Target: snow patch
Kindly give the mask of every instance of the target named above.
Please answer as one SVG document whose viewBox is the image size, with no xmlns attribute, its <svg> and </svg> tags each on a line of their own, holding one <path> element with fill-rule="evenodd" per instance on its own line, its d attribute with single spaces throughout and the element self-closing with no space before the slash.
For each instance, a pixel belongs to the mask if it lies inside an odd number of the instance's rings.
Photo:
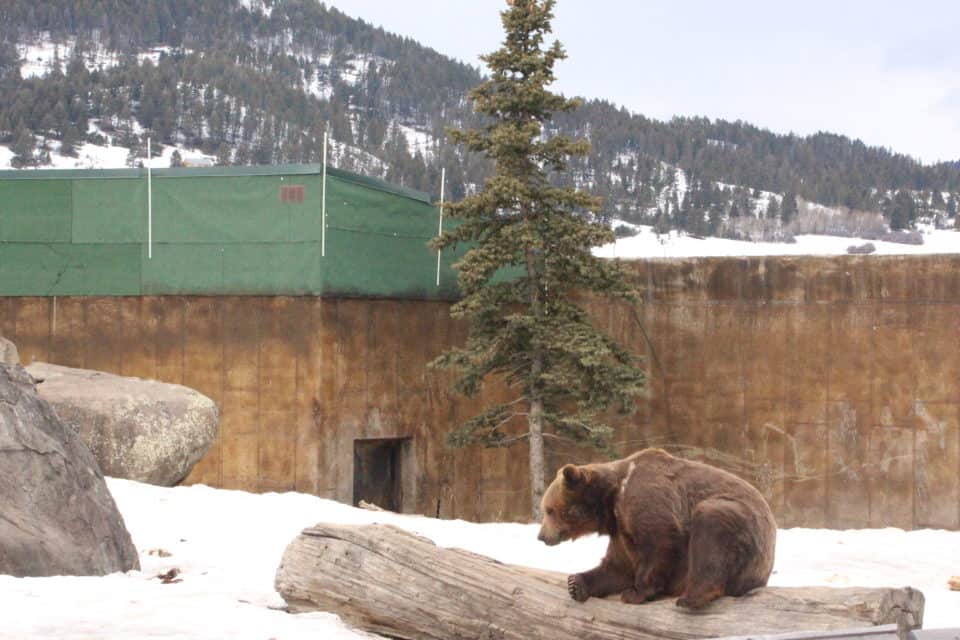
<svg viewBox="0 0 960 640">
<path fill-rule="evenodd" d="M 315 73 L 311 75 L 309 81 L 305 78 L 301 72 L 302 76 L 303 90 L 307 93 L 322 100 L 328 100 L 332 97 L 333 91 L 332 85 L 327 78 L 323 77 L 323 73 L 319 68 Z"/>
<path fill-rule="evenodd" d="M 272 13 L 272 4 L 268 4 L 263 0 L 239 0 L 239 5 L 252 13 L 260 13 L 269 18 Z"/>
<path fill-rule="evenodd" d="M 676 168 L 674 172 L 674 188 L 677 195 L 678 204 L 683 208 L 688 189 L 688 181 L 684 169 Z"/>
<path fill-rule="evenodd" d="M 632 163 L 636 163 L 638 156 L 637 152 L 633 151 L 622 151 L 617 154 L 612 167 L 619 168 L 627 167 Z"/>
<path fill-rule="evenodd" d="M 69 37 L 61 40 L 53 40 L 47 32 L 42 32 L 33 39 L 17 45 L 18 54 L 21 58 L 21 76 L 25 78 L 45 76 L 58 68 L 62 73 L 73 56 L 77 42 L 76 38 Z M 122 56 L 118 52 L 107 49 L 96 43 L 82 53 L 85 66 L 91 71 L 113 67 L 119 64 Z M 172 53 L 173 47 L 162 46 L 144 50 L 136 54 L 136 58 L 141 65 L 145 60 L 149 60 L 156 65 L 162 56 Z M 191 50 L 184 50 L 186 54 Z"/>
<path fill-rule="evenodd" d="M 103 146 L 85 143 L 77 148 L 78 153 L 76 158 L 61 155 L 57 152 L 51 152 L 51 165 L 43 168 L 66 169 L 84 169 L 117 168 L 125 167 L 128 151 L 127 147 L 111 146 Z"/>
<path fill-rule="evenodd" d="M 416 128 L 398 123 L 398 127 L 403 134 L 407 141 L 410 154 L 415 156 L 418 151 L 428 162 L 434 157 L 435 139 L 432 135 Z"/>
<path fill-rule="evenodd" d="M 24 170 L 67 169 L 94 169 L 125 168 L 129 152 L 127 147 L 109 145 L 98 145 L 87 143 L 77 146 L 77 157 L 66 156 L 59 154 L 60 142 L 50 141 L 50 164 Z M 165 168 L 170 166 L 174 151 L 179 151 L 181 156 L 185 161 L 192 160 L 198 165 L 215 164 L 216 157 L 204 154 L 198 149 L 166 145 L 160 155 L 148 161 L 143 157 L 144 166 L 155 168 Z M 13 153 L 7 146 L 0 146 L 0 169 L 10 169 Z"/>
</svg>

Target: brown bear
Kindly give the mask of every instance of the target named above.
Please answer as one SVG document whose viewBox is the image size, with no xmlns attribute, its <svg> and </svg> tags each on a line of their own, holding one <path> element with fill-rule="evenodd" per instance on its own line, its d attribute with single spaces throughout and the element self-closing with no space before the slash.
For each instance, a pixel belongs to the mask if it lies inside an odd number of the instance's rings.
<svg viewBox="0 0 960 640">
<path fill-rule="evenodd" d="M 551 546 L 592 532 L 611 537 L 606 554 L 597 568 L 568 577 L 568 591 L 577 602 L 621 592 L 624 603 L 641 603 L 665 596 L 679 596 L 676 605 L 697 609 L 724 595 L 738 596 L 766 584 L 773 566 L 777 528 L 774 517 L 765 499 L 753 486 L 732 474 L 706 464 L 677 458 L 660 449 L 646 449 L 618 461 L 580 466 L 568 464 L 559 471 L 542 499 L 543 520 L 538 539 Z"/>
</svg>

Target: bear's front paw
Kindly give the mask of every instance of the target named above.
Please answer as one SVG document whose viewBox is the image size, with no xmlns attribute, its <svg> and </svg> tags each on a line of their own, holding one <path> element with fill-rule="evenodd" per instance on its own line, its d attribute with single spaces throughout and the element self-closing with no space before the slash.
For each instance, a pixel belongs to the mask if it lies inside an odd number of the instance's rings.
<svg viewBox="0 0 960 640">
<path fill-rule="evenodd" d="M 584 578 L 581 574 L 575 574 L 569 576 L 567 581 L 568 591 L 571 597 L 578 602 L 585 602 L 590 596 L 587 590 Z"/>
</svg>

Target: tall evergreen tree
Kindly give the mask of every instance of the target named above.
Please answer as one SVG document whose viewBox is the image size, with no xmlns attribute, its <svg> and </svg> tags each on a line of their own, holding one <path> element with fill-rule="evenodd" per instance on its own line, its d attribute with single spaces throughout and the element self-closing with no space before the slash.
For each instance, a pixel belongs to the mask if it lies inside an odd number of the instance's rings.
<svg viewBox="0 0 960 640">
<path fill-rule="evenodd" d="M 469 319 L 470 331 L 465 347 L 448 350 L 433 364 L 454 367 L 461 374 L 454 387 L 464 394 L 475 395 L 489 376 L 500 376 L 516 394 L 516 399 L 486 408 L 449 435 L 452 445 L 508 446 L 525 440 L 529 446 L 532 515 L 538 518 L 545 480 L 544 441 L 545 434 L 609 450 L 612 429 L 596 421 L 597 414 L 610 409 L 631 410 L 645 380 L 632 355 L 591 325 L 587 312 L 576 302 L 580 290 L 631 301 L 634 295 L 617 263 L 595 258 L 590 249 L 615 239 L 609 228 L 597 222 L 598 199 L 575 189 L 555 186 L 567 168 L 567 158 L 588 154 L 588 144 L 561 136 L 543 135 L 554 114 L 573 111 L 579 103 L 548 91 L 557 61 L 566 58 L 560 43 L 544 43 L 550 31 L 554 0 L 508 0 L 509 8 L 500 13 L 506 36 L 502 48 L 484 57 L 491 77 L 470 93 L 475 111 L 489 119 L 482 129 L 450 131 L 452 140 L 493 160 L 495 172 L 481 191 L 450 206 L 446 213 L 461 222 L 432 243 L 438 249 L 465 243 L 474 243 L 457 265 L 463 298 L 451 308 L 453 317 Z M 515 418 L 526 419 L 521 433 L 507 430 L 519 426 Z"/>
<path fill-rule="evenodd" d="M 231 164 L 231 150 L 229 145 L 221 142 L 217 149 L 216 158 L 216 165 L 221 166 L 227 166 Z"/>
<path fill-rule="evenodd" d="M 130 148 L 127 155 L 125 162 L 126 166 L 130 168 L 143 168 L 143 161 L 138 152 L 136 148 Z"/>
<path fill-rule="evenodd" d="M 781 213 L 780 206 L 779 202 L 775 196 L 771 196 L 768 203 L 766 214 L 767 219 L 771 220 L 775 220 L 781 217 Z"/>
<path fill-rule="evenodd" d="M 787 192 L 784 196 L 781 206 L 780 215 L 784 225 L 788 224 L 794 220 L 798 213 L 798 206 L 796 194 L 792 192 Z"/>
<path fill-rule="evenodd" d="M 80 133 L 74 125 L 71 123 L 66 125 L 62 135 L 60 153 L 65 156 L 74 157 L 78 156 L 76 147 L 80 140 Z"/>
<path fill-rule="evenodd" d="M 890 225 L 893 230 L 900 230 L 907 229 L 911 227 L 916 217 L 916 204 L 913 197 L 909 191 L 903 190 L 899 190 L 895 195 L 891 204 L 890 219 Z"/>
<path fill-rule="evenodd" d="M 12 160 L 13 166 L 17 167 L 30 166 L 35 164 L 34 153 L 36 149 L 36 141 L 33 134 L 21 124 L 18 128 L 14 135 L 14 143 L 12 150 L 14 156 Z"/>
</svg>

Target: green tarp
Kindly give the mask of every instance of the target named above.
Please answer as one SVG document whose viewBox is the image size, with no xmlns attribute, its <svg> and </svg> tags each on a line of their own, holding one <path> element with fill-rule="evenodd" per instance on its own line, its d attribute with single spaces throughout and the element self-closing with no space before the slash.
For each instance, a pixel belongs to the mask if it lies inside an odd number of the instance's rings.
<svg viewBox="0 0 960 640">
<path fill-rule="evenodd" d="M 91 244 L 87 245 L 2 242 L 0 246 L 0 295 L 19 296 L 139 295 L 141 291 L 141 265 L 140 246 L 127 244 Z"/>
<path fill-rule="evenodd" d="M 329 170 L 326 185 L 326 230 L 324 243 L 322 168 L 318 165 L 153 170 L 149 183 L 146 170 L 54 171 L 0 171 L 0 296 L 187 294 L 261 294 L 450 299 L 456 296 L 453 252 L 444 253 L 437 287 L 437 257 L 425 244 L 437 233 L 439 211 L 427 195 L 343 171 Z M 152 207 L 148 225 L 148 200 Z"/>
<path fill-rule="evenodd" d="M 71 188 L 71 182 L 60 180 L 37 180 L 26 182 L 0 180 L 0 243 L 16 242 L 41 243 L 70 243 L 72 239 L 72 220 L 73 210 Z"/>
</svg>

